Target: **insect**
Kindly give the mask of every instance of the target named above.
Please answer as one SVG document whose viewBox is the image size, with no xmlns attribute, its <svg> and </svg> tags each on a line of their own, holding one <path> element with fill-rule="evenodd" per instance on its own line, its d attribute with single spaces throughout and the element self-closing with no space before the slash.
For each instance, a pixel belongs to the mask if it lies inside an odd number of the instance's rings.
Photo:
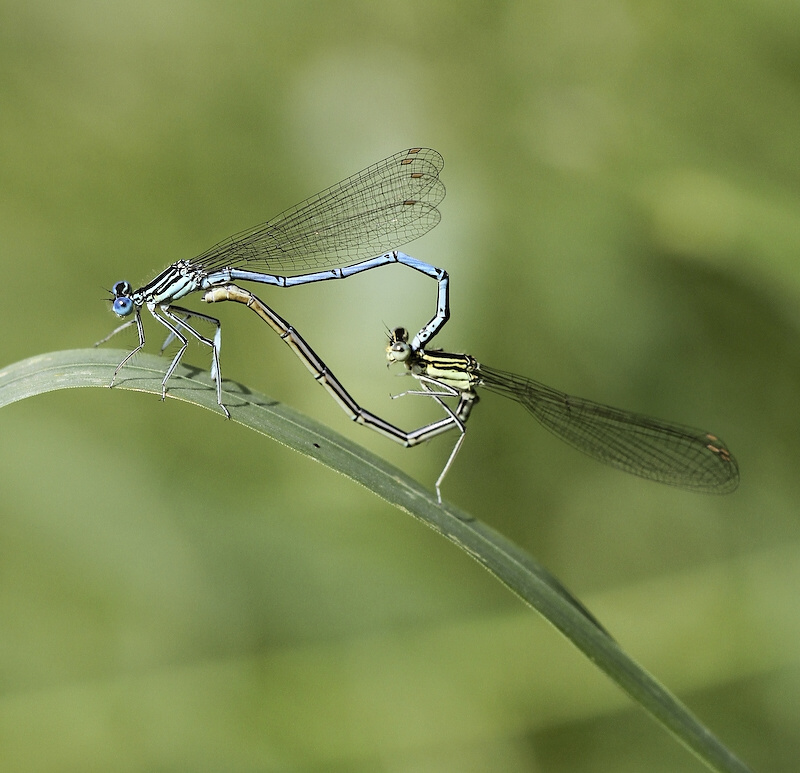
<svg viewBox="0 0 800 773">
<path fill-rule="evenodd" d="M 143 307 L 169 331 L 165 345 L 176 338 L 181 346 L 167 369 L 162 384 L 162 399 L 166 397 L 167 384 L 188 346 L 187 334 L 212 349 L 211 377 L 216 381 L 217 401 L 228 418 L 231 414 L 223 404 L 219 356 L 221 343 L 219 319 L 179 306 L 175 302 L 197 291 L 205 291 L 240 279 L 284 288 L 334 279 L 342 279 L 379 267 L 399 262 L 436 280 L 438 287 L 436 313 L 413 339 L 420 347 L 433 338 L 449 318 L 449 280 L 447 272 L 402 253 L 394 248 L 420 237 L 440 222 L 437 206 L 445 196 L 445 187 L 438 177 L 444 163 L 440 153 L 428 148 L 412 148 L 396 154 L 311 197 L 266 222 L 228 238 L 193 259 L 176 261 L 145 285 L 135 290 L 128 281 L 118 281 L 112 288 L 112 310 L 121 318 L 132 317 L 95 345 L 103 343 L 134 323 L 138 333 L 138 345 L 120 362 L 113 375 L 111 387 L 125 364 L 146 345 L 141 313 Z M 216 328 L 213 338 L 204 337 L 189 322 L 193 319 L 203 320 Z"/>
<path fill-rule="evenodd" d="M 717 436 L 704 431 L 616 408 L 561 392 L 534 380 L 483 365 L 470 355 L 427 350 L 409 341 L 408 331 L 400 326 L 391 331 L 387 348 L 387 358 L 390 364 L 401 363 L 420 384 L 420 390 L 403 393 L 430 396 L 443 407 L 460 436 L 436 483 L 437 494 L 441 502 L 440 487 L 465 438 L 467 420 L 482 388 L 507 397 L 522 405 L 548 430 L 577 449 L 608 465 L 640 477 L 698 492 L 727 493 L 736 489 L 740 478 L 737 463 L 725 444 Z M 444 402 L 448 398 L 456 398 L 459 404 L 453 410 Z"/>
</svg>

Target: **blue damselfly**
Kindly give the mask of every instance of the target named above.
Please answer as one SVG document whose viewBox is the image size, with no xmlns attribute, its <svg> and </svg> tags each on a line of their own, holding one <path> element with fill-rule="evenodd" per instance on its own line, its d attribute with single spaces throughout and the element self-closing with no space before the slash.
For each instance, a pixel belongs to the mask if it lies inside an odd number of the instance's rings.
<svg viewBox="0 0 800 773">
<path fill-rule="evenodd" d="M 120 318 L 134 316 L 97 344 L 103 343 L 121 330 L 135 324 L 139 342 L 114 371 L 111 387 L 124 364 L 146 345 L 140 311 L 144 307 L 169 331 L 166 343 L 176 338 L 181 346 L 166 371 L 162 384 L 162 400 L 166 395 L 167 383 L 188 347 L 187 333 L 212 350 L 211 376 L 216 382 L 218 403 L 227 416 L 231 414 L 223 404 L 219 356 L 221 342 L 219 319 L 175 305 L 175 301 L 197 291 L 207 291 L 235 280 L 287 287 L 347 277 L 396 262 L 434 278 L 438 284 L 436 312 L 413 340 L 421 348 L 434 337 L 449 318 L 448 273 L 394 249 L 423 235 L 440 221 L 437 205 L 444 199 L 445 187 L 438 177 L 444 163 L 440 153 L 428 148 L 413 148 L 394 155 L 317 194 L 268 221 L 230 237 L 195 258 L 174 263 L 148 283 L 136 290 L 125 280 L 113 285 L 112 309 Z M 188 321 L 192 319 L 204 320 L 217 328 L 212 339 L 202 336 Z"/>
</svg>

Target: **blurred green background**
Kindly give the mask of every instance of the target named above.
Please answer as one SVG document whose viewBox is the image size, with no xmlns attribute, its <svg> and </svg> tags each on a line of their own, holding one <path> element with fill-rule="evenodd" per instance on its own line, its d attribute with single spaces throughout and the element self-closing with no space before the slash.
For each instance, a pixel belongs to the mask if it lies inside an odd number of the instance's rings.
<svg viewBox="0 0 800 773">
<path fill-rule="evenodd" d="M 719 432 L 738 456 L 743 484 L 731 497 L 697 496 L 631 478 L 587 459 L 544 432 L 520 407 L 488 394 L 473 417 L 467 442 L 445 485 L 445 495 L 525 547 L 583 599 L 628 650 L 757 770 L 795 771 L 800 753 L 800 523 L 798 517 L 800 438 L 800 4 L 775 0 L 759 2 L 444 2 L 0 2 L 0 366 L 43 352 L 88 346 L 116 326 L 104 290 L 123 278 L 139 286 L 176 259 L 185 258 L 400 149 L 433 146 L 446 157 L 441 225 L 406 251 L 451 271 L 453 318 L 436 343 L 577 394 Z M 48 395 L 3 409 L 0 421 L 0 769 L 19 771 L 615 771 L 701 771 L 703 767 L 593 669 L 565 640 L 451 544 L 336 474 L 210 412 L 128 391 L 82 390 Z M 435 283 L 399 266 L 321 287 L 256 291 L 298 327 L 365 406 L 411 429 L 439 414 L 425 401 L 387 399 L 405 386 L 384 368 L 385 325 L 417 327 L 433 313 Z M 215 308 L 224 323 L 223 373 L 315 416 L 431 485 L 452 446 L 445 438 L 410 452 L 351 424 L 282 343 L 251 314 L 232 304 Z M 186 361 L 206 367 L 209 353 L 195 346 Z M 113 345 L 133 347 L 131 330 Z M 149 324 L 151 351 L 162 336 Z"/>
</svg>

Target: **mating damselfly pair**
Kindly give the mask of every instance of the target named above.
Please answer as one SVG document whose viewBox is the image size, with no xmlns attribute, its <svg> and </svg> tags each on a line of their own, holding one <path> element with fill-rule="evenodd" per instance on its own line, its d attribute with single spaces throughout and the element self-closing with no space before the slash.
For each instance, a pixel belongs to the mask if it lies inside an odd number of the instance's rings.
<svg viewBox="0 0 800 773">
<path fill-rule="evenodd" d="M 434 487 L 441 502 L 441 484 L 465 438 L 466 423 L 478 399 L 477 388 L 502 394 L 519 402 L 551 432 L 588 455 L 634 475 L 694 491 L 725 493 L 737 488 L 739 476 L 736 462 L 721 439 L 709 433 L 571 396 L 534 381 L 479 364 L 472 356 L 425 349 L 449 318 L 449 279 L 447 271 L 418 260 L 396 249 L 431 230 L 441 219 L 437 207 L 446 193 L 438 175 L 443 167 L 442 155 L 431 149 L 413 148 L 394 155 L 325 190 L 264 223 L 230 237 L 195 258 L 174 263 L 136 291 L 126 280 L 113 285 L 112 309 L 120 318 L 131 317 L 100 342 L 135 324 L 139 344 L 119 363 L 111 383 L 112 387 L 123 367 L 146 344 L 141 312 L 143 307 L 168 330 L 167 343 L 176 338 L 180 346 L 162 380 L 162 399 L 166 396 L 167 384 L 188 347 L 188 335 L 210 348 L 218 404 L 228 418 L 231 414 L 223 402 L 220 366 L 221 327 L 218 319 L 174 304 L 177 300 L 202 290 L 204 302 L 234 301 L 246 305 L 281 336 L 350 418 L 409 448 L 453 429 L 460 435 Z M 411 340 L 404 327 L 391 331 L 387 351 L 388 364 L 401 362 L 420 387 L 405 393 L 429 397 L 442 407 L 444 418 L 408 432 L 360 407 L 302 336 L 258 297 L 234 282 L 247 281 L 285 288 L 335 279 L 342 279 L 393 263 L 402 264 L 437 280 L 436 313 Z M 216 328 L 212 338 L 205 337 L 190 323 L 197 319 Z"/>
</svg>

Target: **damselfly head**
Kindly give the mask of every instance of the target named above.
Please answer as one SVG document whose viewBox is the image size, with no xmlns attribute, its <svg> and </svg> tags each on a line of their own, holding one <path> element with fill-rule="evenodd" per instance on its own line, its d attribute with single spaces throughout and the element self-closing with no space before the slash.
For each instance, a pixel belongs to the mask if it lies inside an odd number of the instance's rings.
<svg viewBox="0 0 800 773">
<path fill-rule="evenodd" d="M 407 361 L 411 353 L 411 348 L 408 342 L 408 332 L 404 327 L 399 327 L 392 330 L 389 335 L 389 339 L 386 351 L 389 364 Z"/>
<path fill-rule="evenodd" d="M 120 317 L 124 317 L 130 315 L 134 307 L 134 303 L 130 296 L 133 291 L 129 282 L 125 281 L 121 281 L 114 284 L 112 291 L 114 296 L 112 306 L 112 310 Z"/>
</svg>

